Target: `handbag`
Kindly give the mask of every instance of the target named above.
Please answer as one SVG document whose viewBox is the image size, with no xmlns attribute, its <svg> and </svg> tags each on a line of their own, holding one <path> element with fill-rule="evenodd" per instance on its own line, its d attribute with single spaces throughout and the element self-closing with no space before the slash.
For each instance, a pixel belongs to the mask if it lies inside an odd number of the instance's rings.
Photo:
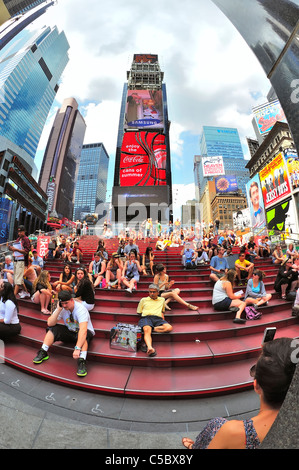
<svg viewBox="0 0 299 470">
<path fill-rule="evenodd" d="M 124 323 L 118 323 L 115 327 L 111 328 L 110 335 L 110 346 L 112 349 L 116 349 L 136 352 L 138 344 L 142 337 L 142 329 L 137 325 L 128 324 Z"/>
<path fill-rule="evenodd" d="M 251 306 L 247 306 L 246 308 L 245 306 L 245 311 L 246 319 L 249 320 L 256 320 L 261 318 L 262 314 L 261 312 L 256 310 L 255 307 Z"/>
</svg>

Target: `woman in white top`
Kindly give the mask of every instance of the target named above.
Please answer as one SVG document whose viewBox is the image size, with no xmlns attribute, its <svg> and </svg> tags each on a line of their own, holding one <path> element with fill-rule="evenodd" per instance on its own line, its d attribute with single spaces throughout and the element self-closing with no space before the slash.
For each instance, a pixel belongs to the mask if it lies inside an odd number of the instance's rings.
<svg viewBox="0 0 299 470">
<path fill-rule="evenodd" d="M 21 326 L 19 322 L 18 315 L 18 307 L 16 298 L 14 292 L 13 286 L 9 283 L 3 283 L 0 288 L 0 297 L 1 295 L 0 304 L 0 339 L 5 340 L 19 334 L 21 330 Z"/>
<path fill-rule="evenodd" d="M 213 291 L 212 303 L 215 310 L 222 311 L 230 310 L 233 306 L 237 308 L 236 316 L 233 322 L 236 323 L 244 323 L 247 321 L 241 318 L 241 315 L 247 303 L 241 300 L 242 294 L 233 294 L 233 288 L 234 282 L 236 278 L 236 270 L 229 270 L 224 276 L 215 283 Z"/>
</svg>

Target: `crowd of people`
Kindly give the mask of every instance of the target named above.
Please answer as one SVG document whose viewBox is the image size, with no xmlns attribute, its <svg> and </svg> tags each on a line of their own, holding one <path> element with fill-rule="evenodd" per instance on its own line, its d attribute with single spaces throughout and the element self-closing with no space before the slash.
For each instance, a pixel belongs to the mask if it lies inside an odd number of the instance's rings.
<svg viewBox="0 0 299 470">
<path fill-rule="evenodd" d="M 204 230 L 200 237 L 195 227 L 185 231 L 175 223 L 173 227 L 164 233 L 160 224 L 156 226 L 157 243 L 162 242 L 165 246 L 146 243 L 153 234 L 153 226 L 148 219 L 144 225 L 145 232 L 142 237 L 146 246 L 144 253 L 139 252 L 138 238 L 130 234 L 124 238 L 119 237 L 117 249 L 112 253 L 108 253 L 105 237 L 101 237 L 90 261 L 84 266 L 84 253 L 80 244 L 81 228 L 69 236 L 60 235 L 51 238 L 46 255 L 42 259 L 27 237 L 23 226 L 19 227 L 17 241 L 8 247 L 13 256 L 7 255 L 1 273 L 2 316 L 0 316 L 0 339 L 20 333 L 21 328 L 18 318 L 18 298 L 31 298 L 32 302 L 39 305 L 41 313 L 49 316 L 47 332 L 42 346 L 33 362 L 38 364 L 48 359 L 48 350 L 54 341 L 75 341 L 74 358 L 78 359 L 78 376 L 87 375 L 86 360 L 88 345 L 94 334 L 90 313 L 95 308 L 95 292 L 97 288 L 108 289 L 123 289 L 131 295 L 136 291 L 141 277 L 149 280 L 149 296 L 141 299 L 136 312 L 141 316 L 139 323 L 143 330 L 144 340 L 140 348 L 150 357 L 156 356 L 157 352 L 152 343 L 152 331 L 163 333 L 171 332 L 173 327 L 164 319 L 165 311 L 172 310 L 169 304 L 178 303 L 193 311 L 198 311 L 199 307 L 184 300 L 180 290 L 169 276 L 165 265 L 156 261 L 158 253 L 172 246 L 182 247 L 177 258 L 183 270 L 194 269 L 201 265 L 210 270 L 210 278 L 212 289 L 212 304 L 215 311 L 235 311 L 234 323 L 246 323 L 244 312 L 247 306 L 253 305 L 257 309 L 270 301 L 272 297 L 271 293 L 267 293 L 264 282 L 265 273 L 256 267 L 256 259 L 270 258 L 279 267 L 274 287 L 284 300 L 289 293 L 296 293 L 298 286 L 299 254 L 291 242 L 284 254 L 279 244 L 272 248 L 268 238 L 262 236 L 256 244 L 253 237 L 247 242 L 238 240 L 233 231 Z M 64 261 L 57 280 L 52 281 L 50 272 L 45 268 L 47 261 L 58 260 Z M 235 291 L 236 286 L 245 287 L 245 291 Z M 62 318 L 64 325 L 57 326 Z M 4 317 L 5 327 L 1 324 Z M 4 312 L 4 303 L 8 313 Z"/>
</svg>

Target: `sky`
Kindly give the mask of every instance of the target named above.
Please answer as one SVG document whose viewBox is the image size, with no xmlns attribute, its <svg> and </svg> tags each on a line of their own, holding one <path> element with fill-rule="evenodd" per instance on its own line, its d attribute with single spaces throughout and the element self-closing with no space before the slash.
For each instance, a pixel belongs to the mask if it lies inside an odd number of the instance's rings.
<svg viewBox="0 0 299 470">
<path fill-rule="evenodd" d="M 257 59 L 239 33 L 222 12 L 209 0 L 152 0 L 148 2 L 137 0 L 111 0 L 107 2 L 95 0 L 59 0 L 56 5 L 48 9 L 47 13 L 34 22 L 34 28 L 46 25 L 58 27 L 59 31 L 64 31 L 70 45 L 69 54 L 70 60 L 61 78 L 60 87 L 41 138 L 36 160 L 39 167 L 56 112 L 65 98 L 75 97 L 87 125 L 84 144 L 102 142 L 110 157 L 107 198 L 110 199 L 113 180 L 117 134 L 123 85 L 126 81 L 126 72 L 130 69 L 134 53 L 147 53 L 158 54 L 160 66 L 163 71 L 167 92 L 169 118 L 171 122 L 170 133 L 172 180 L 176 203 L 181 204 L 194 197 L 193 157 L 199 154 L 199 140 L 203 125 L 238 128 L 245 157 L 250 158 L 245 137 L 255 137 L 252 125 L 252 108 L 267 101 L 266 97 L 271 85 Z"/>
</svg>

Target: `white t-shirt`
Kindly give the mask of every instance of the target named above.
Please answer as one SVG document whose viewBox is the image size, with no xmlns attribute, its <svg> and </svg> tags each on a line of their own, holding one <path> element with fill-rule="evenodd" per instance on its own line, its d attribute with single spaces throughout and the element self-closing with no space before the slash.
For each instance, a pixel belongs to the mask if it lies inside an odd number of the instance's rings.
<svg viewBox="0 0 299 470">
<path fill-rule="evenodd" d="M 88 323 L 87 327 L 89 331 L 91 331 L 94 336 L 95 333 L 90 317 L 88 310 L 81 303 L 74 300 L 74 308 L 72 312 L 69 310 L 63 308 L 58 316 L 58 320 L 62 319 L 66 327 L 71 331 L 79 331 L 79 324 L 83 322 L 87 322 Z M 73 322 L 70 321 L 70 317 L 71 313 L 73 317 Z"/>
<path fill-rule="evenodd" d="M 8 299 L 5 303 L 3 302 L 1 297 L 0 304 L 0 319 L 4 319 L 4 323 L 7 324 L 18 324 L 19 322 L 17 308 L 15 304 L 15 303 Z"/>
</svg>

